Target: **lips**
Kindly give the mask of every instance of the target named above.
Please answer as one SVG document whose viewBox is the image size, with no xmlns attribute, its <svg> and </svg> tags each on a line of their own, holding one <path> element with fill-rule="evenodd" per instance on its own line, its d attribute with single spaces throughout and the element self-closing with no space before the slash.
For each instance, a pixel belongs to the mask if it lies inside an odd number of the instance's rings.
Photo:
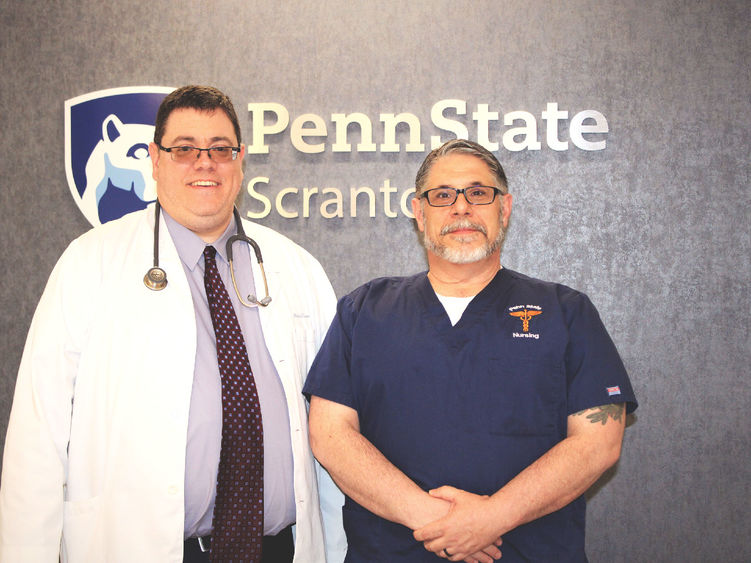
<svg viewBox="0 0 751 563">
<path fill-rule="evenodd" d="M 197 181 L 190 182 L 189 185 L 195 187 L 215 187 L 219 185 L 219 183 L 215 181 L 207 180 L 195 180 Z"/>
</svg>

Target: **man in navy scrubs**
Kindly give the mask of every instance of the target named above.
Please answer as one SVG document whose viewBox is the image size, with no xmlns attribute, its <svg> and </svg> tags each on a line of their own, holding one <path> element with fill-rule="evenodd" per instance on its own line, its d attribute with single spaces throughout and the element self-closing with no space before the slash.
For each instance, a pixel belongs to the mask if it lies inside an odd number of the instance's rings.
<svg viewBox="0 0 751 563">
<path fill-rule="evenodd" d="M 636 401 L 622 362 L 592 303 L 585 295 L 566 286 L 534 279 L 502 267 L 499 255 L 513 204 L 504 172 L 496 157 L 476 143 L 456 139 L 431 152 L 417 174 L 413 211 L 427 254 L 429 271 L 405 278 L 380 278 L 367 283 L 339 301 L 336 316 L 303 389 L 310 398 L 310 428 L 313 451 L 347 496 L 343 514 L 349 547 L 346 561 L 428 562 L 443 559 L 489 563 L 503 554 L 503 561 L 584 561 L 585 502 L 583 493 L 619 458 L 627 413 L 636 409 Z"/>
</svg>

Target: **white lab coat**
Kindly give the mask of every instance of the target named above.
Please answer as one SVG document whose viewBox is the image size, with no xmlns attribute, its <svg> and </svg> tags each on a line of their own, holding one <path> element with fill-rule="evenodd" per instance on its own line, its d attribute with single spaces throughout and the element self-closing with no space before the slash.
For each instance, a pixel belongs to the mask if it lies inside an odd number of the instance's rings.
<svg viewBox="0 0 751 563">
<path fill-rule="evenodd" d="M 168 285 L 162 292 L 146 289 L 141 279 L 153 263 L 153 211 L 153 206 L 97 228 L 74 240 L 56 265 L 39 304 L 30 329 L 19 372 L 5 446 L 0 498 L 0 562 L 36 561 L 105 562 L 182 562 L 186 435 L 196 347 L 195 313 L 185 274 L 163 219 L 160 230 L 160 265 L 168 273 Z M 324 526 L 329 563 L 343 561 L 346 546 L 341 520 L 342 495 L 314 460 L 308 444 L 307 413 L 301 390 L 308 370 L 325 335 L 336 305 L 333 289 L 319 263 L 301 248 L 273 230 L 244 221 L 245 232 L 260 244 L 273 302 L 259 311 L 264 337 L 283 385 L 289 413 L 294 464 L 296 563 L 324 563 Z M 254 260 L 254 278 L 260 286 L 261 274 Z"/>
</svg>

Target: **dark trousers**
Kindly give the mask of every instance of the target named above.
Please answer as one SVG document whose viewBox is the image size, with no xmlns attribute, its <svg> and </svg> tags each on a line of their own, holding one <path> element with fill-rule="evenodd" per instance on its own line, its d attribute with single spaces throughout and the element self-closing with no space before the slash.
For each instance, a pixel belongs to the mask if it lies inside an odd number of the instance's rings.
<svg viewBox="0 0 751 563">
<path fill-rule="evenodd" d="M 294 555 L 294 544 L 292 534 L 292 527 L 289 526 L 273 536 L 264 536 L 262 544 L 262 554 L 261 563 L 292 563 Z M 210 561 L 209 552 L 205 552 L 201 551 L 197 538 L 190 538 L 184 542 L 184 552 L 183 563 L 206 563 Z M 229 563 L 249 563 L 247 562 L 226 562 Z"/>
</svg>

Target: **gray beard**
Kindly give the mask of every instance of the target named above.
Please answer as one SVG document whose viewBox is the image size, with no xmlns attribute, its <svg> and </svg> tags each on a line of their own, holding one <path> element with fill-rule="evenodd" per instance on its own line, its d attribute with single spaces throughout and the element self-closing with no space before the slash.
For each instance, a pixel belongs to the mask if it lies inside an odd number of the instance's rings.
<svg viewBox="0 0 751 563">
<path fill-rule="evenodd" d="M 424 247 L 430 252 L 454 264 L 464 264 L 473 263 L 484 259 L 490 256 L 502 246 L 506 232 L 506 228 L 501 224 L 497 237 L 493 242 L 486 240 L 484 244 L 475 248 L 448 247 L 431 238 L 424 234 L 422 238 Z M 473 223 L 467 219 L 463 219 L 443 228 L 439 234 L 445 235 L 455 230 L 469 228 L 473 228 L 487 236 L 487 231 L 483 226 Z M 428 230 L 428 226 L 426 221 L 425 228 L 426 233 Z"/>
</svg>

